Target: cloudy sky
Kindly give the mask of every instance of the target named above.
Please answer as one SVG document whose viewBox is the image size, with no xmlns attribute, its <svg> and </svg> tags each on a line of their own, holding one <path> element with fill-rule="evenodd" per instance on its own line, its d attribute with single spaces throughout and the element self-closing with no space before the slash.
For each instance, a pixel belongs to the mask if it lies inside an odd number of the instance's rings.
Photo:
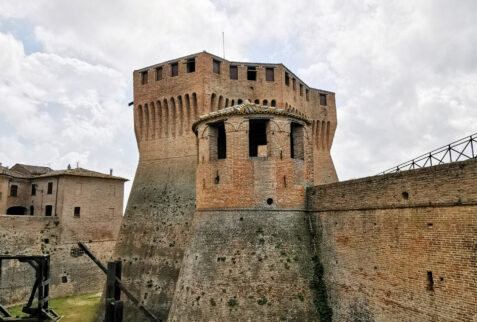
<svg viewBox="0 0 477 322">
<path fill-rule="evenodd" d="M 0 5 L 0 163 L 10 166 L 17 162 L 64 168 L 69 163 L 104 172 L 113 167 L 115 174 L 133 179 L 138 157 L 133 131 L 132 109 L 126 105 L 132 100 L 132 70 L 203 50 L 222 56 L 222 30 L 225 34 L 226 58 L 231 60 L 284 63 L 310 86 L 336 92 L 338 123 L 332 153 L 340 180 L 371 175 L 477 131 L 477 0 L 428 0 L 406 1 L 349 0 L 273 1 L 177 0 L 173 1 L 1 0 Z"/>
</svg>

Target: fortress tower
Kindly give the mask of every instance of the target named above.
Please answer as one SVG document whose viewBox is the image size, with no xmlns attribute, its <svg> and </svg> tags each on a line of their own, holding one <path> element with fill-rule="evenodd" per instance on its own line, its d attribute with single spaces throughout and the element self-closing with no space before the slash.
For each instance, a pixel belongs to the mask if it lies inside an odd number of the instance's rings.
<svg viewBox="0 0 477 322">
<path fill-rule="evenodd" d="M 259 315 L 266 320 L 281 320 L 310 321 L 318 318 L 313 302 L 314 295 L 310 286 L 313 276 L 313 271 L 310 232 L 305 207 L 305 189 L 313 183 L 313 145 L 311 133 L 311 121 L 301 114 L 273 107 L 247 103 L 203 115 L 192 126 L 198 137 L 199 157 L 196 187 L 196 210 L 190 237 L 178 281 L 169 321 L 239 321 L 256 320 Z"/>
<path fill-rule="evenodd" d="M 233 313 L 235 304 L 246 305 L 240 297 L 246 294 L 234 294 L 238 286 L 228 288 L 212 283 L 214 271 L 229 283 L 241 276 L 249 277 L 240 281 L 250 286 L 250 301 L 261 308 L 275 318 L 287 312 L 277 309 L 283 305 L 296 308 L 291 315 L 308 319 L 311 298 L 304 286 L 309 278 L 311 253 L 299 250 L 300 246 L 310 242 L 305 232 L 308 226 L 303 210 L 305 206 L 305 186 L 338 181 L 329 151 L 337 125 L 334 93 L 309 87 L 282 64 L 270 64 L 231 62 L 204 52 L 134 71 L 134 126 L 140 158 L 115 254 L 124 261 L 123 278 L 151 309 L 165 319 L 173 305 L 173 319 L 201 314 L 203 305 L 221 304 L 217 319 L 226 318 L 226 312 Z M 273 289 L 275 295 L 266 297 L 260 285 L 252 280 L 261 276 L 268 281 L 276 279 L 283 285 Z M 194 268 L 201 269 L 202 282 L 215 286 L 214 290 L 206 290 L 199 279 L 193 280 Z M 278 300 L 292 283 L 304 290 Z M 140 320 L 139 312 L 133 307 L 126 305 L 126 318 Z M 220 301 L 217 291 L 227 292 L 227 303 Z M 202 240 L 200 232 L 209 226 L 213 230 Z M 204 242 L 211 246 L 206 254 L 200 252 Z M 215 318 L 207 312 L 202 318 Z M 253 243 L 256 250 L 250 248 L 248 242 Z M 258 270 L 250 271 L 252 263 Z"/>
</svg>

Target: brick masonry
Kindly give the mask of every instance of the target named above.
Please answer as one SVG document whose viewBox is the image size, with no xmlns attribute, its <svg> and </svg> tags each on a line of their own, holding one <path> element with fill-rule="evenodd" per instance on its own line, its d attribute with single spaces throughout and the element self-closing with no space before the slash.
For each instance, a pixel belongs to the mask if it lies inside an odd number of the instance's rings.
<svg viewBox="0 0 477 322">
<path fill-rule="evenodd" d="M 35 255 L 46 253 L 51 254 L 51 280 L 50 297 L 67 296 L 101 291 L 106 277 L 86 255 L 77 256 L 77 242 L 83 241 L 103 263 L 111 259 L 122 218 L 123 200 L 123 180 L 66 175 L 43 178 L 21 179 L 0 175 L 0 185 L 7 206 L 23 206 L 30 212 L 30 206 L 35 209 L 33 215 L 0 215 L 0 254 Z M 0 303 L 4 305 L 26 303 L 34 281 L 34 270 L 27 264 L 12 260 L 3 260 L 0 269 Z M 9 196 L 9 187 L 13 184 L 19 185 L 17 197 Z M 49 204 L 53 208 L 51 216 L 45 216 L 45 208 Z M 32 182 L 37 185 L 36 195 L 32 195 L 31 189 Z M 80 216 L 74 216 L 74 207 L 80 207 Z M 53 187 L 51 194 L 46 193 L 50 181 Z"/>
<path fill-rule="evenodd" d="M 314 187 L 308 191 L 308 204 L 317 234 L 316 245 L 324 267 L 326 284 L 335 321 L 476 321 L 477 314 L 477 159 L 469 161 L 361 179 Z"/>
<path fill-rule="evenodd" d="M 339 183 L 329 152 L 336 127 L 336 111 L 333 93 L 308 87 L 283 65 L 230 62 L 204 52 L 134 71 L 134 127 L 140 155 L 138 168 L 115 253 L 124 263 L 124 280 L 142 302 L 161 318 L 173 321 L 249 321 L 253 320 L 328 321 L 475 321 L 475 279 L 476 220 L 475 213 L 477 160 Z M 250 118 L 267 118 L 267 147 L 260 146 L 257 158 L 249 155 Z M 261 105 L 275 107 L 293 114 L 285 116 L 267 112 L 223 115 L 225 109 L 247 101 L 243 107 L 254 109 Z M 292 122 L 305 122 L 295 138 L 304 138 L 303 150 L 295 150 L 303 158 L 291 159 L 290 135 L 293 131 Z M 218 158 L 218 131 L 213 122 L 224 122 L 227 151 L 225 159 Z M 147 320 L 136 307 L 126 302 L 125 319 L 133 321 Z M 256 80 L 247 80 L 248 67 L 256 67 Z M 195 71 L 187 73 L 187 60 L 194 58 Z M 237 66 L 238 79 L 230 79 L 230 66 Z M 268 81 L 266 75 L 271 67 L 274 71 L 274 81 Z"/>
</svg>

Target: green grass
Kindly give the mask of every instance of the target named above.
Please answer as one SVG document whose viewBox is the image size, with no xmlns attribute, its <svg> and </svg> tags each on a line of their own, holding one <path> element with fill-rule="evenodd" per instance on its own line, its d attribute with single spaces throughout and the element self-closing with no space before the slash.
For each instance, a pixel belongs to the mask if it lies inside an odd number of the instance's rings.
<svg viewBox="0 0 477 322">
<path fill-rule="evenodd" d="M 62 316 L 61 322 L 92 322 L 98 309 L 101 293 L 94 293 L 90 294 L 52 299 L 49 303 L 50 305 L 56 313 Z M 8 309 L 13 316 L 21 316 L 25 314 L 21 312 L 23 306 L 16 306 Z"/>
</svg>

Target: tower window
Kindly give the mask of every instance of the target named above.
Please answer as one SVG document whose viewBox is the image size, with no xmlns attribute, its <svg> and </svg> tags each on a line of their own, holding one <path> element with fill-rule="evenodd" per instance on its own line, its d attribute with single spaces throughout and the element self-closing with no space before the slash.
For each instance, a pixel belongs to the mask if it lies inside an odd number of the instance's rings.
<svg viewBox="0 0 477 322">
<path fill-rule="evenodd" d="M 253 119 L 249 121 L 249 156 L 252 157 L 263 156 L 258 154 L 259 150 L 263 149 L 263 146 L 267 146 L 267 135 L 266 131 L 267 127 L 268 119 Z M 262 148 L 259 148 L 260 145 Z"/>
<path fill-rule="evenodd" d="M 34 184 L 32 184 L 31 189 L 31 195 L 34 196 L 36 195 L 36 185 Z"/>
<path fill-rule="evenodd" d="M 320 105 L 322 105 L 326 106 L 327 104 L 327 95 L 325 94 L 321 94 L 319 95 L 320 97 Z"/>
<path fill-rule="evenodd" d="M 299 86 L 300 92 L 299 91 L 301 97 L 302 95 L 303 97 L 303 86 L 300 82 Z"/>
<path fill-rule="evenodd" d="M 34 216 L 34 206 L 30 206 L 30 216 Z"/>
<path fill-rule="evenodd" d="M 256 81 L 256 67 L 254 66 L 251 66 L 247 67 L 247 80 Z"/>
<path fill-rule="evenodd" d="M 192 58 L 187 60 L 187 66 L 186 64 L 187 69 L 187 73 L 190 73 L 195 72 L 195 58 Z"/>
<path fill-rule="evenodd" d="M 170 64 L 171 68 L 171 77 L 179 76 L 177 75 L 179 74 L 178 67 L 178 63 L 176 62 Z"/>
<path fill-rule="evenodd" d="M 230 79 L 235 80 L 239 79 L 238 78 L 238 66 L 230 66 Z"/>
<path fill-rule="evenodd" d="M 157 67 L 155 70 L 155 77 L 156 81 L 161 80 L 162 80 L 163 76 L 163 67 L 161 66 L 162 67 Z"/>
<path fill-rule="evenodd" d="M 53 190 L 53 182 L 48 182 L 47 194 L 52 194 Z"/>
<path fill-rule="evenodd" d="M 211 160 L 226 159 L 226 135 L 224 121 L 220 121 L 209 125 L 210 129 L 210 152 Z"/>
<path fill-rule="evenodd" d="M 306 97 L 307 102 L 309 99 L 309 89 L 306 89 L 305 91 Z"/>
<path fill-rule="evenodd" d="M 214 59 L 213 62 L 213 72 L 217 74 L 220 74 L 220 61 Z"/>
<path fill-rule="evenodd" d="M 45 216 L 52 216 L 52 206 L 50 205 L 46 205 L 45 210 Z"/>
<path fill-rule="evenodd" d="M 18 186 L 16 185 L 11 185 L 10 190 L 10 196 L 13 197 L 17 197 L 18 193 Z"/>
<path fill-rule="evenodd" d="M 80 207 L 74 207 L 74 217 L 80 217 Z"/>
<path fill-rule="evenodd" d="M 266 81 L 272 81 L 273 83 L 274 79 L 274 69 L 272 68 L 266 68 Z"/>
<path fill-rule="evenodd" d="M 293 86 L 293 90 L 296 90 L 296 80 L 294 77 L 292 80 Z"/>
<path fill-rule="evenodd" d="M 288 87 L 289 85 L 289 75 L 286 71 L 285 73 L 285 83 Z"/>
<path fill-rule="evenodd" d="M 304 158 L 304 130 L 302 125 L 295 123 L 291 123 L 290 140 L 290 148 L 291 158 L 299 159 L 303 160 Z"/>
<path fill-rule="evenodd" d="M 148 71 L 142 71 L 141 74 L 141 83 L 142 85 L 147 84 L 148 80 Z"/>
</svg>

